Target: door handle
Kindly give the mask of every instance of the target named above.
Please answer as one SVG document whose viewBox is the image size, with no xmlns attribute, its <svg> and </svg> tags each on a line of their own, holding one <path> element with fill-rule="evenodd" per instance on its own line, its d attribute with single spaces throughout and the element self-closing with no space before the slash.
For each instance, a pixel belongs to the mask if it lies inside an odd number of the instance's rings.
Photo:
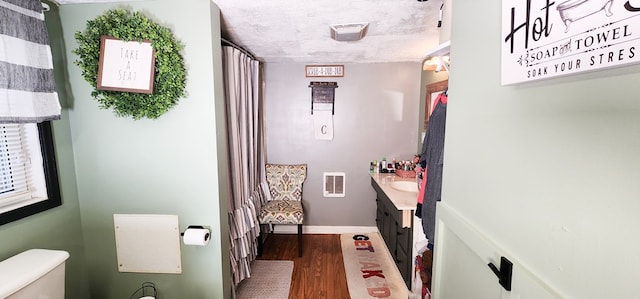
<svg viewBox="0 0 640 299">
<path fill-rule="evenodd" d="M 500 269 L 497 268 L 493 263 L 489 263 L 488 265 L 494 273 L 499 279 L 499 283 L 506 291 L 511 291 L 512 276 L 513 264 L 506 257 L 502 256 L 500 264 Z"/>
</svg>

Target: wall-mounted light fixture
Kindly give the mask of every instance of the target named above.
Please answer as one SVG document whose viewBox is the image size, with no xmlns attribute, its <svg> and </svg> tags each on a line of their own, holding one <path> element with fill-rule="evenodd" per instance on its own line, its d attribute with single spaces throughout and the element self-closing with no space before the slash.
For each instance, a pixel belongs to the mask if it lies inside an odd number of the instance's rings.
<svg viewBox="0 0 640 299">
<path fill-rule="evenodd" d="M 426 53 L 423 64 L 423 71 L 432 70 L 438 72 L 442 70 L 449 71 L 450 63 L 450 59 L 449 55 L 450 51 L 450 41 L 441 44 L 437 47 Z"/>
<path fill-rule="evenodd" d="M 369 23 L 352 23 L 348 24 L 336 24 L 330 25 L 331 34 L 331 38 L 337 41 L 357 41 L 361 39 L 366 35 Z"/>
<path fill-rule="evenodd" d="M 437 72 L 441 71 L 442 70 L 449 71 L 449 67 L 450 59 L 448 55 L 445 55 L 441 56 L 435 56 L 428 59 L 424 61 L 423 66 L 423 70 L 431 70 Z"/>
</svg>

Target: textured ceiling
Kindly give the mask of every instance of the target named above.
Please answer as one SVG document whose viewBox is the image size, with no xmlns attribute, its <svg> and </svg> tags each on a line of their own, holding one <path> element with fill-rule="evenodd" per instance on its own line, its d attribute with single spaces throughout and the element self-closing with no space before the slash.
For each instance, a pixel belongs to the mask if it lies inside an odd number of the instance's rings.
<svg viewBox="0 0 640 299">
<path fill-rule="evenodd" d="M 356 63 L 422 61 L 426 52 L 438 45 L 439 31 L 437 27 L 439 12 L 443 0 L 430 0 L 422 2 L 413 0 L 228 0 L 213 0 L 221 9 L 222 36 L 254 54 L 259 59 L 266 62 L 340 63 Z M 362 40 L 351 42 L 339 42 L 330 38 L 330 24 L 369 23 L 366 35 Z M 61 4 L 101 2 L 120 2 L 117 0 L 53 0 Z"/>
<path fill-rule="evenodd" d="M 267 0 L 260 1 L 246 0 L 212 0 L 220 7 L 222 18 L 222 33 L 224 37 L 245 48 L 263 61 L 272 62 L 336 63 L 422 61 L 426 52 L 438 44 L 439 31 L 437 26 L 439 11 L 442 1 L 436 0 L 421 2 L 414 0 Z M 366 36 L 362 40 L 353 42 L 339 42 L 330 38 L 330 24 L 362 23 L 367 21 L 369 25 Z"/>
</svg>

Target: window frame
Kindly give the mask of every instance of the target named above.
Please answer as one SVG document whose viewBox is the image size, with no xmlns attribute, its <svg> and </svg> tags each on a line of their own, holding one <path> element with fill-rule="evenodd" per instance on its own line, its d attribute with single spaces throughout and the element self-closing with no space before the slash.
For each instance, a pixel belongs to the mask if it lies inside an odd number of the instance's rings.
<svg viewBox="0 0 640 299">
<path fill-rule="evenodd" d="M 40 145 L 43 163 L 44 176 L 47 190 L 47 199 L 28 205 L 11 210 L 0 214 L 0 225 L 6 224 L 62 205 L 62 202 L 58 177 L 54 143 L 51 125 L 50 121 L 45 121 L 37 124 Z"/>
</svg>

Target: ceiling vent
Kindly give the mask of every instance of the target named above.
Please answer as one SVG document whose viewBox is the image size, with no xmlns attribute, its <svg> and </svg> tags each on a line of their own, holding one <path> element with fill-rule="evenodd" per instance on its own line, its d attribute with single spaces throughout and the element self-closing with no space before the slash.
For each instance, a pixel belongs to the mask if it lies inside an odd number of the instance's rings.
<svg viewBox="0 0 640 299">
<path fill-rule="evenodd" d="M 350 24 L 338 24 L 330 25 L 331 33 L 331 38 L 337 41 L 357 41 L 362 39 L 367 33 L 368 23 L 354 23 Z"/>
</svg>

